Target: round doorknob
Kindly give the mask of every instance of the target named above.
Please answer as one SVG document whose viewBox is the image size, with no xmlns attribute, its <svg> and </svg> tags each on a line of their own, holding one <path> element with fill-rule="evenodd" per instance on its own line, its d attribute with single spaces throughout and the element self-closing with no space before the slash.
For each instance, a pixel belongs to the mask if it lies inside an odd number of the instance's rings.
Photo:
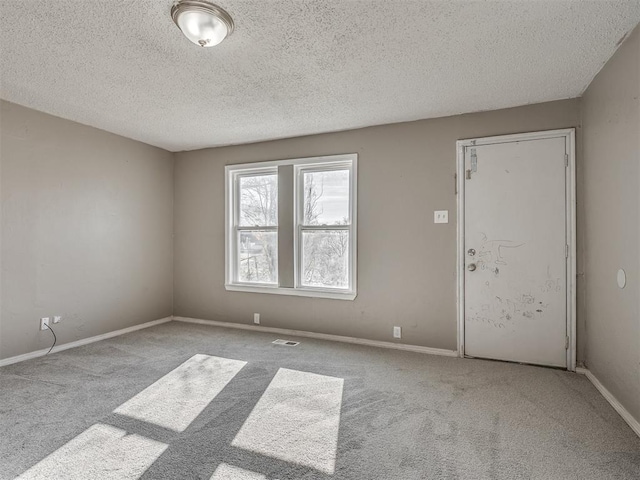
<svg viewBox="0 0 640 480">
<path fill-rule="evenodd" d="M 467 268 L 470 271 L 475 271 L 476 269 L 476 264 L 469 264 Z"/>
</svg>

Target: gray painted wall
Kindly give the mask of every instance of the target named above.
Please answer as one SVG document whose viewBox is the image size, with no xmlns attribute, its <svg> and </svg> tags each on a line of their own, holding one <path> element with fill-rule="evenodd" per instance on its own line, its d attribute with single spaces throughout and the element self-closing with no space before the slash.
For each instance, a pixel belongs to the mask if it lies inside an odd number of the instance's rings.
<svg viewBox="0 0 640 480">
<path fill-rule="evenodd" d="M 54 327 L 60 344 L 169 316 L 172 312 L 172 189 L 173 161 L 170 153 L 154 147 L 9 103 L 0 102 L 0 175 L 2 215 L 1 222 L 0 359 L 49 347 L 52 342 L 51 332 L 38 330 L 41 316 L 63 315 L 64 321 Z"/>
<path fill-rule="evenodd" d="M 640 420 L 640 300 L 639 290 L 640 266 L 640 33 L 639 26 L 599 73 L 587 90 L 582 100 L 583 118 L 585 243 L 586 361 L 588 367 L 603 384 L 626 408 L 636 419 Z M 626 269 L 628 286 L 622 290 L 617 287 L 616 273 L 619 268 Z"/>
<path fill-rule="evenodd" d="M 263 325 L 392 341 L 392 325 L 403 326 L 403 343 L 451 349 L 456 346 L 455 260 L 455 201 L 453 178 L 455 170 L 455 139 L 575 126 L 579 124 L 579 99 L 503 110 L 248 145 L 175 154 L 175 175 L 171 153 L 2 101 L 1 185 L 2 201 L 2 302 L 0 328 L 0 359 L 50 346 L 50 333 L 37 330 L 39 317 L 60 314 L 66 318 L 56 329 L 61 344 L 171 315 L 174 277 L 176 315 L 251 324 L 253 312 L 260 312 Z M 359 152 L 359 295 L 355 302 L 228 292 L 224 291 L 224 164 L 347 152 Z M 447 208 L 451 216 L 449 225 L 433 225 L 432 211 Z M 172 227 L 176 233 L 175 253 L 172 249 Z M 175 190 L 175 225 L 172 217 Z"/>
<path fill-rule="evenodd" d="M 175 194 L 174 315 L 240 323 L 252 323 L 254 312 L 260 312 L 262 325 L 381 340 L 392 341 L 392 326 L 403 326 L 402 343 L 456 350 L 456 198 L 454 192 L 454 175 L 456 168 L 455 140 L 467 138 L 579 126 L 579 100 L 567 100 L 516 108 L 253 144 L 179 153 L 175 155 L 174 190 Z M 355 152 L 359 154 L 358 203 L 358 297 L 351 301 L 230 292 L 224 289 L 224 166 L 228 164 Z M 450 213 L 450 224 L 433 225 L 433 210 L 446 210 Z"/>
<path fill-rule="evenodd" d="M 450 349 L 456 348 L 454 144 L 457 139 L 578 126 L 578 356 L 634 416 L 640 420 L 640 251 L 640 31 L 638 27 L 598 75 L 582 98 L 502 110 L 239 146 L 171 154 L 160 149 L 5 102 L 0 102 L 0 197 L 2 201 L 0 247 L 0 359 L 48 347 L 52 336 L 37 329 L 40 316 L 64 315 L 56 330 L 60 344 L 161 318 L 170 314 L 250 324 L 254 312 L 261 312 L 262 325 L 392 341 L 392 325 L 403 326 L 403 343 Z M 359 153 L 359 292 L 355 302 L 230 292 L 224 291 L 224 164 L 353 152 Z M 432 211 L 449 209 L 449 225 L 433 225 Z M 624 291 L 615 286 L 616 269 L 625 268 L 629 281 Z"/>
</svg>

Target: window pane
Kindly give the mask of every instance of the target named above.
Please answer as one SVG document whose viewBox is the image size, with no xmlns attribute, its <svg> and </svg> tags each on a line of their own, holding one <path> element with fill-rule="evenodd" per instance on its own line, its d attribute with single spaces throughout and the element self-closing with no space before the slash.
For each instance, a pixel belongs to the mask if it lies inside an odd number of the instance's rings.
<svg viewBox="0 0 640 480">
<path fill-rule="evenodd" d="M 302 231 L 302 285 L 307 286 L 339 288 L 349 288 L 349 232 L 345 230 L 315 230 L 315 231 Z"/>
<path fill-rule="evenodd" d="M 338 170 L 336 171 L 304 172 L 304 212 L 303 225 L 344 225 L 350 223 L 349 206 L 349 170 Z"/>
<path fill-rule="evenodd" d="M 277 174 L 264 174 L 252 176 L 243 176 L 239 178 L 240 217 L 239 221 L 241 226 L 276 226 L 278 213 L 277 207 L 278 191 Z"/>
<path fill-rule="evenodd" d="M 257 283 L 277 283 L 278 278 L 277 271 L 278 264 L 277 253 L 278 249 L 277 242 L 277 232 L 253 231 L 241 231 L 239 234 L 238 257 L 238 281 L 242 282 Z"/>
</svg>

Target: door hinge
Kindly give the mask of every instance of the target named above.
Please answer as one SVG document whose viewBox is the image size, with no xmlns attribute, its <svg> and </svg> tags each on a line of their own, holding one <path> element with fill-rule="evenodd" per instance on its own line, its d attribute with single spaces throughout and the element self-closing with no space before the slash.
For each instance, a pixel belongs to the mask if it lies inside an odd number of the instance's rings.
<svg viewBox="0 0 640 480">
<path fill-rule="evenodd" d="M 566 152 L 565 154 L 565 167 L 568 167 L 569 165 L 569 156 Z"/>
<path fill-rule="evenodd" d="M 569 256 L 569 247 L 566 243 L 565 248 L 565 258 L 568 258 Z"/>
<path fill-rule="evenodd" d="M 569 340 L 570 342 L 569 336 L 566 336 L 565 339 L 565 349 L 568 350 L 569 348 Z"/>
</svg>

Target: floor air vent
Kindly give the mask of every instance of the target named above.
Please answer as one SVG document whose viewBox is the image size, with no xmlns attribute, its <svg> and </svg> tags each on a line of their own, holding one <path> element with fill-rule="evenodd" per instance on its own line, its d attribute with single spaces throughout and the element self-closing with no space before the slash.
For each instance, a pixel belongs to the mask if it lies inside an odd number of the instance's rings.
<svg viewBox="0 0 640 480">
<path fill-rule="evenodd" d="M 282 339 L 278 339 L 272 342 L 273 344 L 291 346 L 295 346 L 299 345 L 299 342 L 283 340 Z"/>
</svg>

